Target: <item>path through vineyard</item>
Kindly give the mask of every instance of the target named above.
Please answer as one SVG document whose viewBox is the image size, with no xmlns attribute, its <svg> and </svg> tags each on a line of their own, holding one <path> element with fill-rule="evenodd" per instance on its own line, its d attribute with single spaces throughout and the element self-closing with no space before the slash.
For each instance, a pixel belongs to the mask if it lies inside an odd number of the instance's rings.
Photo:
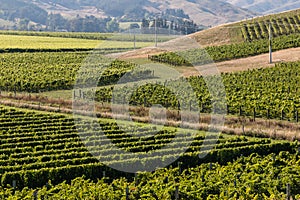
<svg viewBox="0 0 300 200">
<path fill-rule="evenodd" d="M 292 140 L 296 139 L 300 139 L 300 125 L 286 121 L 271 120 L 265 119 L 256 119 L 255 121 L 251 120 L 251 117 L 243 117 L 233 116 L 229 115 L 231 116 L 226 116 L 225 123 L 223 128 L 223 132 L 233 134 L 240 135 L 245 134 L 242 132 L 251 132 L 264 137 L 276 138 L 283 139 Z M 45 111 L 49 112 L 73 114 L 72 105 L 65 105 L 55 106 L 45 103 L 38 102 L 32 101 L 22 101 L 6 96 L 5 98 L 3 95 L 1 101 L 0 99 L 0 104 L 15 107 L 37 110 Z M 210 122 L 210 118 L 208 114 L 201 114 L 202 118 L 200 124 L 198 124 L 200 130 L 206 130 L 208 126 L 208 122 Z M 109 110 L 104 112 L 98 112 L 102 118 L 113 118 L 112 114 Z M 149 117 L 136 117 L 132 116 L 133 120 L 145 123 L 149 122 Z M 169 120 L 167 124 L 171 126 L 177 126 L 178 121 Z M 82 111 L 76 111 L 82 115 L 89 115 L 89 113 Z"/>
</svg>

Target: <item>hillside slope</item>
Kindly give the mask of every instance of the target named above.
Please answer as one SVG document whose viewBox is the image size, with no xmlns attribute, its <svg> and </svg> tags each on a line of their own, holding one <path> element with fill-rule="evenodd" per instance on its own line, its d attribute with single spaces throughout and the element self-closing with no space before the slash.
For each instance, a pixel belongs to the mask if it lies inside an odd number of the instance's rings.
<svg viewBox="0 0 300 200">
<path fill-rule="evenodd" d="M 11 0 L 19 3 L 15 4 L 16 5 L 28 4 L 37 6 L 48 13 L 58 13 L 69 18 L 78 16 L 93 15 L 97 17 L 106 17 L 108 16 L 121 18 L 125 16 L 129 18 L 141 18 L 154 15 L 163 12 L 167 9 L 181 9 L 186 13 L 198 24 L 202 24 L 206 26 L 213 26 L 224 23 L 236 21 L 251 17 L 258 15 L 257 14 L 248 10 L 234 6 L 222 0 L 216 0 L 212 1 L 206 0 L 121 0 L 123 1 L 115 0 L 103 0 L 99 1 L 91 0 L 37 0 L 33 1 L 29 0 Z M 0 3 L 0 11 L 3 10 Z M 1 0 L 0 2 L 5 0 Z"/>
<path fill-rule="evenodd" d="M 164 10 L 168 8 L 178 9 L 182 9 L 195 21 L 199 24 L 202 24 L 207 26 L 212 25 L 216 25 L 225 23 L 232 22 L 256 16 L 256 14 L 245 9 L 240 8 L 232 5 L 223 1 L 217 0 L 212 1 L 208 0 L 153 0 L 149 0 L 154 3 L 161 4 L 158 6 L 159 10 Z"/>
<path fill-rule="evenodd" d="M 274 13 L 281 12 L 293 9 L 300 8 L 300 1 L 298 0 L 224 0 L 236 6 L 244 8 L 250 10 L 254 12 L 264 13 L 265 14 L 270 13 Z"/>
</svg>

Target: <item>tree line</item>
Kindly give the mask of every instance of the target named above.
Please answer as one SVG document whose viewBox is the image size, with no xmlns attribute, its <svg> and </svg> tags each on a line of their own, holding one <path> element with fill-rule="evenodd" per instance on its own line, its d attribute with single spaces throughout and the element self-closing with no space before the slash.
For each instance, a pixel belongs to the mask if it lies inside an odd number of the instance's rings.
<svg viewBox="0 0 300 200">
<path fill-rule="evenodd" d="M 174 31 L 183 34 L 190 34 L 198 31 L 202 29 L 195 23 L 191 20 L 181 19 L 177 19 L 176 21 L 172 20 L 168 20 L 167 18 L 157 17 L 159 18 L 145 19 L 145 17 L 142 21 L 141 28 L 143 33 L 152 33 L 155 27 L 161 29 L 169 30 L 170 31 Z"/>
</svg>

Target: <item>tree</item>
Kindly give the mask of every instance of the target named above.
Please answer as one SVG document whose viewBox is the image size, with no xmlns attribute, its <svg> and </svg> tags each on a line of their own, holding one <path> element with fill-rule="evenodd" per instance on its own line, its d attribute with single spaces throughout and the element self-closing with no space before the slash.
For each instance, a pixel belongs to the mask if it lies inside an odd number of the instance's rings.
<svg viewBox="0 0 300 200">
<path fill-rule="evenodd" d="M 19 21 L 18 28 L 20 30 L 28 30 L 29 20 L 25 18 L 26 19 L 22 19 Z"/>
<path fill-rule="evenodd" d="M 150 23 L 149 20 L 143 19 L 142 22 L 141 27 L 144 28 L 149 28 Z"/>
<path fill-rule="evenodd" d="M 143 19 L 142 22 L 141 27 L 141 31 L 144 35 L 145 34 L 149 33 L 149 28 L 150 24 L 149 20 Z"/>
<path fill-rule="evenodd" d="M 128 28 L 132 29 L 136 29 L 140 28 L 140 25 L 137 23 L 133 23 L 129 25 L 131 26 Z"/>
<path fill-rule="evenodd" d="M 46 29 L 50 31 L 54 31 L 58 29 L 67 29 L 67 20 L 59 14 L 51 14 L 53 13 L 49 14 L 47 19 L 46 26 L 47 28 Z"/>
<path fill-rule="evenodd" d="M 106 25 L 108 33 L 109 32 L 115 32 L 119 31 L 119 23 L 114 19 L 110 20 L 109 23 L 108 21 Z"/>
</svg>

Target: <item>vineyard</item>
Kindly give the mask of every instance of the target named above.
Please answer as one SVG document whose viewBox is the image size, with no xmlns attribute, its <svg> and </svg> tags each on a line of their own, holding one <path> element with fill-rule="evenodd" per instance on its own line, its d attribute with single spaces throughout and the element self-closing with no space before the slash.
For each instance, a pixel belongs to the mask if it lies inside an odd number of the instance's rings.
<svg viewBox="0 0 300 200">
<path fill-rule="evenodd" d="M 237 39 L 230 38 L 230 40 L 236 40 L 240 42 L 231 42 L 225 45 L 211 46 L 211 45 L 202 49 L 193 49 L 185 51 L 173 52 L 162 53 L 162 54 L 150 56 L 149 59 L 156 62 L 166 63 L 175 66 L 180 66 L 184 65 L 186 66 L 204 64 L 212 62 L 212 61 L 217 62 L 234 59 L 257 55 L 269 52 L 269 27 L 271 24 L 272 42 L 272 47 L 274 51 L 291 48 L 300 47 L 299 39 L 300 27 L 300 17 L 299 12 L 295 11 L 292 11 L 285 14 L 273 15 L 265 17 L 260 17 L 242 22 L 235 23 L 221 27 L 224 29 L 228 29 L 234 37 L 238 37 Z M 242 39 L 239 39 L 240 34 Z"/>
<path fill-rule="evenodd" d="M 1 62 L 0 67 L 0 91 L 23 92 L 38 92 L 68 89 L 73 89 L 75 82 L 77 72 L 83 64 L 88 54 L 83 52 L 55 52 L 49 53 L 41 52 L 39 53 L 6 53 L 0 55 Z M 126 72 L 130 71 L 138 65 L 121 61 L 112 61 L 105 71 L 102 74 L 102 78 L 98 81 L 99 85 L 106 85 L 116 83 Z M 97 71 L 90 70 L 87 74 L 87 79 L 83 80 L 78 80 L 78 84 L 84 85 L 89 83 L 89 79 L 93 80 L 99 77 L 94 77 Z M 145 75 L 142 77 L 147 77 L 151 76 L 152 71 L 142 70 L 139 71 Z M 96 70 L 101 71 L 100 67 Z M 132 76 L 139 76 L 136 74 Z"/>
<path fill-rule="evenodd" d="M 18 190 L 24 187 L 40 187 L 46 184 L 50 179 L 53 184 L 57 184 L 64 180 L 69 181 L 75 178 L 83 175 L 87 178 L 93 179 L 102 178 L 104 170 L 107 177 L 113 179 L 123 175 L 129 179 L 131 175 L 125 174 L 109 168 L 98 161 L 85 147 L 79 137 L 81 133 L 77 132 L 73 119 L 67 116 L 56 114 L 49 114 L 11 108 L 1 106 L 1 125 L 0 129 L 1 135 L 1 165 L 0 169 L 1 185 L 5 187 L 12 184 L 15 179 Z M 205 136 L 205 132 L 199 132 L 196 136 L 188 150 L 179 158 L 178 162 L 183 162 L 182 167 L 187 167 L 196 166 L 201 163 L 214 162 L 224 164 L 238 157 L 242 154 L 246 156 L 254 152 L 262 154 L 284 151 L 293 151 L 294 144 L 282 141 L 272 141 L 269 139 L 261 139 L 236 136 L 222 136 L 213 150 L 204 159 L 200 159 L 198 155 Z M 133 135 L 156 130 L 150 128 L 146 129 L 141 125 L 140 127 L 135 127 L 135 131 L 131 133 L 131 137 L 123 131 L 128 130 L 133 130 L 130 124 L 121 128 L 116 125 L 115 122 L 107 120 L 99 121 L 100 125 L 105 135 L 90 138 L 89 142 L 95 142 L 109 139 L 117 146 L 129 152 L 135 152 L 135 154 L 142 154 L 153 151 L 164 151 L 164 159 L 174 156 L 171 154 L 177 150 L 170 148 L 162 150 L 161 147 L 167 144 L 174 138 L 177 133 L 176 128 L 167 128 L 155 134 L 153 137 L 142 139 Z M 139 162 L 146 165 L 163 158 L 156 158 L 136 160 L 130 159 L 130 155 L 112 155 L 109 149 L 101 153 L 107 157 L 102 157 L 101 160 L 106 159 L 108 163 L 112 164 L 116 162 L 132 163 Z M 80 125 L 83 128 L 87 126 L 83 118 Z M 177 142 L 183 142 L 179 137 Z M 96 129 L 86 131 L 98 131 Z M 184 135 L 184 131 L 179 133 Z"/>
<path fill-rule="evenodd" d="M 272 68 L 264 69 L 259 69 L 236 73 L 223 74 L 222 77 L 226 91 L 226 97 L 228 114 L 241 115 L 274 119 L 279 119 L 293 121 L 298 121 L 298 116 L 300 104 L 298 97 L 299 91 L 297 86 L 299 81 L 299 72 L 300 62 L 293 63 L 281 63 Z M 73 89 L 77 72 L 81 66 L 88 53 L 68 53 L 9 53 L 1 55 L 0 91 L 9 91 L 13 93 L 20 92 L 38 92 L 53 91 L 67 89 Z M 134 106 L 150 106 L 156 104 L 161 104 L 168 108 L 179 109 L 178 98 L 167 87 L 182 88 L 177 91 L 185 91 L 179 81 L 174 81 L 170 80 L 166 82 L 158 84 L 147 84 L 141 87 L 131 95 L 130 99 L 121 98 L 117 103 L 122 104 L 125 100 Z M 108 86 L 117 82 L 124 74 L 139 66 L 138 65 L 122 61 L 113 61 L 102 75 L 98 82 L 99 87 L 96 92 L 96 100 L 100 102 L 110 102 L 112 98 L 112 94 L 113 86 Z M 188 93 L 182 94 L 191 107 L 199 106 L 201 111 L 205 113 L 211 112 L 212 104 L 219 99 L 212 100 L 203 77 L 191 77 L 187 79 L 193 88 L 199 102 L 194 102 L 191 98 Z M 82 85 L 82 86 L 92 84 L 93 80 L 98 80 L 95 76 L 98 72 L 92 70 L 86 72 L 86 78 L 77 79 L 77 86 Z M 126 78 L 136 82 L 140 78 L 151 78 L 156 75 L 152 71 L 140 69 L 140 73 L 132 74 L 132 78 L 128 77 Z M 130 93 L 130 87 L 125 86 L 113 91 L 115 96 L 124 97 Z M 87 98 L 91 98 L 92 94 L 83 91 L 83 95 Z"/>
<path fill-rule="evenodd" d="M 300 105 L 299 97 L 300 93 L 298 86 L 300 79 L 299 73 L 300 65 L 299 61 L 294 63 L 281 63 L 272 68 L 258 69 L 235 73 L 222 74 L 222 77 L 226 92 L 227 112 L 230 114 L 245 116 L 261 117 L 271 119 L 277 119 L 293 121 L 298 121 L 298 116 Z M 187 79 L 192 87 L 197 97 L 198 102 L 194 101 L 188 91 L 182 85 L 182 80 L 172 80 L 158 84 L 147 84 L 140 87 L 131 95 L 129 95 L 131 91 L 129 87 L 121 87 L 112 91 L 114 87 L 104 87 L 96 91 L 96 100 L 100 102 L 107 102 L 111 101 L 113 93 L 115 102 L 120 104 L 128 102 L 132 105 L 136 105 L 151 106 L 157 104 L 161 104 L 166 107 L 174 109 L 181 109 L 178 100 L 178 95 L 182 95 L 186 102 L 190 102 L 190 108 L 199 107 L 201 112 L 208 113 L 212 112 L 212 105 L 222 99 L 213 99 L 210 95 L 203 77 L 191 77 Z M 118 102 L 116 96 L 130 96 L 131 99 L 125 99 L 119 98 Z M 169 88 L 178 88 L 178 93 L 173 93 Z M 214 81 L 214 77 L 211 77 L 209 81 L 212 83 L 218 81 Z M 187 91 L 185 94 L 183 91 Z"/>
<path fill-rule="evenodd" d="M 0 197 L 3 199 L 10 197 L 21 199 L 32 197 L 35 193 L 38 198 L 56 199 L 60 198 L 77 199 L 104 199 L 108 200 L 123 199 L 127 196 L 130 199 L 159 199 L 164 200 L 175 199 L 176 194 L 179 199 L 237 199 L 241 198 L 250 199 L 286 199 L 286 184 L 292 184 L 290 192 L 295 199 L 299 199 L 299 181 L 300 177 L 299 170 L 299 154 L 293 154 L 286 152 L 282 152 L 279 154 L 270 154 L 264 157 L 257 154 L 252 154 L 247 157 L 241 157 L 225 166 L 220 165 L 216 163 L 210 164 L 202 164 L 197 167 L 184 170 L 178 168 L 164 169 L 158 170 L 154 173 L 139 173 L 132 182 L 124 178 L 116 179 L 111 182 L 104 178 L 96 182 L 89 181 L 82 178 L 78 178 L 69 183 L 62 183 L 58 185 L 54 185 L 50 183 L 38 190 L 26 189 L 18 191 L 14 194 L 12 189 L 6 189 L 0 193 Z"/>
<path fill-rule="evenodd" d="M 300 148 L 297 140 L 300 108 L 300 91 L 298 87 L 300 79 L 300 61 L 276 63 L 273 67 L 250 70 L 232 73 L 221 73 L 222 84 L 217 76 L 192 76 L 188 78 L 167 79 L 165 71 L 156 72 L 154 65 L 149 65 L 150 61 L 165 63 L 174 66 L 174 71 L 182 66 L 199 65 L 262 54 L 269 51 L 268 28 L 270 23 L 274 37 L 272 43 L 274 51 L 300 46 L 300 17 L 296 11 L 271 18 L 263 17 L 237 23 L 245 42 L 177 52 L 171 52 L 130 60 L 113 60 L 102 55 L 133 49 L 133 36 L 136 40 L 136 48 L 153 45 L 153 35 L 85 33 L 64 33 L 0 31 L 0 95 L 4 103 L 0 107 L 0 199 L 118 199 L 122 200 L 145 199 L 155 200 L 226 199 L 286 199 L 288 190 L 293 199 L 300 199 Z M 274 130 L 269 136 L 256 132 L 243 124 L 248 118 L 253 126 L 268 122 L 271 131 L 270 122 L 285 126 L 292 126 L 296 130 L 286 133 L 291 141 L 281 140 L 282 136 Z M 209 121 L 213 119 L 207 113 L 223 114 L 218 108 L 224 108 L 228 116 L 224 117 L 225 125 L 228 119 L 239 132 L 229 128 L 222 130 L 218 127 L 209 127 Z M 163 126 L 150 124 L 152 108 L 159 105 L 166 108 L 166 122 Z M 114 119 L 112 105 L 121 112 L 129 102 L 129 114 L 134 121 Z M 179 123 L 182 116 L 193 117 L 197 111 L 197 120 L 195 124 Z M 97 118 L 90 117 L 88 103 L 93 102 Z M 158 42 L 168 41 L 174 36 L 158 36 Z M 139 166 L 142 170 L 136 173 L 124 169 L 128 167 L 133 168 Z M 46 93 L 57 93 L 57 98 L 47 99 Z M 68 92 L 73 98 L 73 102 L 65 98 L 63 94 Z M 184 82 L 189 83 L 194 93 L 194 97 L 187 86 Z M 75 109 L 79 107 L 83 108 L 82 113 Z M 159 167 L 158 163 L 163 163 L 164 168 Z M 117 165 L 125 170 L 119 171 Z M 225 92 L 221 91 L 223 83 Z"/>
<path fill-rule="evenodd" d="M 31 36 L 50 37 L 69 38 L 87 39 L 92 40 L 105 40 L 113 34 L 109 33 L 88 33 L 70 32 L 45 32 L 27 31 L 5 31 L 1 30 L 0 33 L 2 35 L 12 35 L 27 36 Z"/>
<path fill-rule="evenodd" d="M 269 53 L 269 39 L 262 39 L 260 40 L 256 40 L 252 42 L 234 43 L 235 44 L 216 46 L 212 46 L 206 47 L 202 49 L 193 49 L 185 51 L 173 52 L 169 52 L 151 56 L 148 57 L 151 61 L 169 64 L 175 66 L 195 66 L 204 64 L 208 63 L 217 62 L 258 55 L 264 53 Z M 273 39 L 272 43 L 272 47 L 274 51 L 282 50 L 284 49 L 300 47 L 300 33 L 293 34 L 280 36 Z"/>
<path fill-rule="evenodd" d="M 78 52 L 83 51 L 102 50 L 106 54 L 116 51 L 119 52 L 122 50 L 129 50 L 134 49 L 133 39 L 126 41 L 116 40 L 112 38 L 112 40 L 93 40 L 73 38 L 52 37 L 34 36 L 12 35 L 0 35 L 1 42 L 0 47 L 0 52 L 54 52 L 72 52 L 76 51 Z M 147 42 L 137 41 L 135 45 L 136 48 L 146 47 L 154 44 L 151 42 Z"/>
<path fill-rule="evenodd" d="M 269 37 L 269 28 L 271 25 L 271 30 L 273 38 L 274 37 L 276 37 L 284 35 L 288 35 L 298 33 L 300 32 L 300 17 L 299 12 L 295 11 L 288 13 L 279 15 L 279 16 L 264 17 L 256 19 L 251 20 L 243 24 L 241 22 L 242 30 L 242 34 L 245 41 L 253 41 L 263 39 L 268 39 Z"/>
<path fill-rule="evenodd" d="M 154 39 L 154 34 L 142 34 L 138 32 L 138 29 L 134 30 L 132 30 L 126 31 L 122 33 L 95 33 L 73 32 L 47 32 L 25 31 L 6 31 L 0 30 L 0 35 L 7 37 L 8 36 L 31 36 L 31 38 L 37 38 L 35 39 L 41 38 L 50 37 L 55 40 L 60 39 L 66 38 L 79 39 L 78 41 L 87 42 L 91 43 L 93 42 L 88 40 L 94 40 L 94 42 L 106 40 L 112 41 L 133 42 L 134 38 L 134 32 L 136 32 L 135 38 L 137 42 L 154 43 L 155 37 Z M 158 34 L 157 36 L 158 42 L 163 42 L 168 41 L 177 37 L 178 37 L 178 35 L 174 35 Z M 84 39 L 88 41 L 83 41 L 81 39 Z"/>
</svg>

